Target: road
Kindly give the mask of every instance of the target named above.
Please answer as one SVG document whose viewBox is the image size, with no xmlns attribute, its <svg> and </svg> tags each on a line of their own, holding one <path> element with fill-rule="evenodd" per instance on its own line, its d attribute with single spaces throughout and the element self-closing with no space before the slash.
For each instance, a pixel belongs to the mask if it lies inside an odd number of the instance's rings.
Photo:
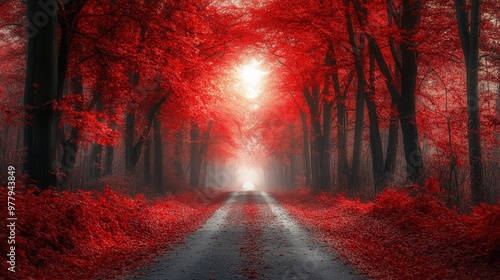
<svg viewBox="0 0 500 280">
<path fill-rule="evenodd" d="M 163 256 L 159 257 L 156 262 L 138 270 L 131 279 L 166 279 L 170 280 L 179 279 L 185 280 L 194 279 L 281 279 L 285 280 L 296 279 L 364 279 L 338 260 L 336 256 L 328 252 L 325 245 L 318 241 L 306 230 L 299 225 L 287 213 L 267 192 L 259 191 L 241 191 L 232 193 L 224 205 L 216 211 L 212 217 L 197 231 L 188 236 L 185 242 Z"/>
</svg>

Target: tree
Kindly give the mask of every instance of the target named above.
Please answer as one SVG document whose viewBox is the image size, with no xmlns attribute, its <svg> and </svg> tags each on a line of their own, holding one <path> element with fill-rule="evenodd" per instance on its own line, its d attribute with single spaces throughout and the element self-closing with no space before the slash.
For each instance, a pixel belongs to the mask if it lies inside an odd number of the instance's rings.
<svg viewBox="0 0 500 280">
<path fill-rule="evenodd" d="M 485 194 L 483 178 L 483 166 L 481 148 L 480 113 L 478 84 L 479 70 L 479 42 L 481 23 L 480 0 L 470 0 L 470 11 L 466 10 L 465 0 L 455 0 L 455 6 L 458 29 L 462 48 L 466 66 L 467 86 L 466 86 L 468 110 L 468 140 L 469 154 L 470 176 L 470 181 L 472 193 L 472 201 L 474 205 L 478 204 L 485 201 Z"/>
<path fill-rule="evenodd" d="M 56 180 L 55 171 L 52 167 L 56 159 L 55 134 L 56 126 L 55 113 L 52 106 L 57 94 L 57 1 L 51 0 L 33 1 L 27 1 L 28 9 L 28 19 L 30 26 L 28 45 L 28 52 L 24 101 L 26 117 L 26 123 L 24 129 L 24 143 L 27 149 L 26 154 L 24 170 L 41 190 L 56 186 Z"/>
</svg>

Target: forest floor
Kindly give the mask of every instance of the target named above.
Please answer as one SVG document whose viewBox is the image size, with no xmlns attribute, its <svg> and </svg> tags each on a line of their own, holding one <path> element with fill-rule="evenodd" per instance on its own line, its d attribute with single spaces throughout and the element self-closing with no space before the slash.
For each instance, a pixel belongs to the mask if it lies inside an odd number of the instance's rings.
<svg viewBox="0 0 500 280">
<path fill-rule="evenodd" d="M 17 218 L 15 235 L 16 273 L 7 272 L 7 262 L 0 263 L 0 279 L 187 279 L 363 279 L 500 279 L 500 206 L 479 205 L 468 215 L 458 213 L 441 203 L 438 183 L 431 180 L 424 186 L 414 189 L 386 190 L 373 201 L 366 203 L 324 193 L 312 194 L 310 190 L 302 189 L 269 193 L 262 191 L 236 191 L 228 193 L 207 190 L 169 195 L 163 199 L 149 200 L 140 195 L 134 198 L 107 189 L 103 192 L 89 191 L 63 192 L 45 191 L 35 196 L 30 190 L 16 195 L 16 212 Z M 0 242 L 0 251 L 7 252 L 8 242 Z M 0 188 L 0 197 L 7 197 L 6 188 Z M 7 211 L 1 211 L 0 219 L 7 220 Z M 7 239 L 7 234 L 1 232 L 0 237 Z"/>
<path fill-rule="evenodd" d="M 377 196 L 376 200 L 365 203 L 339 195 L 335 197 L 325 193 L 313 194 L 306 189 L 272 193 L 284 209 L 311 232 L 316 238 L 328 244 L 329 249 L 337 253 L 359 272 L 372 279 L 430 279 L 483 280 L 500 279 L 500 205 L 482 205 L 475 207 L 471 214 L 460 214 L 444 205 L 439 198 L 440 194 L 438 182 L 430 179 L 425 186 L 414 189 L 387 190 Z"/>
<path fill-rule="evenodd" d="M 358 279 L 362 279 L 352 269 L 341 262 L 334 253 L 328 251 L 324 242 L 316 242 L 311 234 L 295 222 L 268 193 L 259 191 L 234 191 L 225 204 L 207 221 L 203 227 L 187 238 L 185 242 L 158 259 L 152 264 L 139 270 L 132 279 L 236 279 Z"/>
</svg>

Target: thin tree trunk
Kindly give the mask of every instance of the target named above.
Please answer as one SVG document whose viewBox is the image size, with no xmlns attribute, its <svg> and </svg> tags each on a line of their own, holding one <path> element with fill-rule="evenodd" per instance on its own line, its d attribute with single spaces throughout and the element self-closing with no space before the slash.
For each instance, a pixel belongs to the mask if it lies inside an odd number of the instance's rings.
<svg viewBox="0 0 500 280">
<path fill-rule="evenodd" d="M 332 45 L 331 49 L 332 53 L 332 57 L 333 75 L 332 73 L 333 87 L 335 92 L 336 98 L 335 98 L 337 110 L 337 151 L 338 155 L 337 170 L 337 184 L 340 191 L 344 191 L 347 190 L 349 174 L 348 156 L 347 147 L 347 118 L 345 101 L 347 97 L 347 93 L 352 82 L 353 76 L 353 72 L 348 73 L 347 82 L 343 90 L 341 88 L 338 72 L 334 46 Z"/>
<path fill-rule="evenodd" d="M 306 113 L 301 110 L 300 111 L 301 120 L 302 124 L 303 142 L 303 159 L 305 170 L 306 186 L 311 186 L 311 158 L 310 154 L 309 137 L 309 130 L 307 122 L 307 117 Z"/>
<path fill-rule="evenodd" d="M 144 153 L 143 161 L 144 159 L 143 178 L 144 182 L 143 183 L 149 188 L 150 188 L 151 180 L 151 139 L 150 137 L 146 140 L 145 144 Z"/>
<path fill-rule="evenodd" d="M 359 186 L 359 176 L 362 145 L 362 140 L 364 124 L 364 98 L 367 84 L 364 72 L 364 65 L 363 56 L 365 40 L 363 33 L 359 37 L 359 42 L 357 42 L 350 13 L 350 12 L 346 10 L 345 15 L 347 23 L 347 27 L 353 56 L 357 79 L 356 111 L 355 112 L 355 129 L 353 149 L 352 163 L 349 180 L 349 186 L 351 190 L 357 191 Z"/>
<path fill-rule="evenodd" d="M 311 174 L 312 190 L 316 190 L 319 183 L 318 184 L 318 179 L 319 175 L 318 174 L 319 162 L 315 142 L 311 136 L 310 142 L 311 152 L 310 161 L 311 159 Z"/>
<path fill-rule="evenodd" d="M 165 190 L 163 184 L 163 155 L 162 146 L 161 125 L 160 121 L 157 117 L 153 122 L 153 130 L 154 152 L 154 170 L 153 174 L 154 178 L 154 185 L 155 193 L 160 194 L 164 194 Z"/>
<path fill-rule="evenodd" d="M 359 185 L 359 176 L 361 159 L 362 141 L 364 122 L 364 87 L 367 85 L 358 77 L 357 93 L 356 100 L 355 125 L 355 129 L 353 148 L 352 164 L 350 173 L 349 182 L 350 189 L 354 191 L 358 191 Z"/>
<path fill-rule="evenodd" d="M 200 130 L 199 126 L 194 122 L 191 124 L 190 137 L 191 146 L 190 151 L 190 162 L 191 160 L 190 169 L 190 184 L 191 190 L 199 186 L 200 170 L 200 165 L 201 165 L 199 152 L 200 140 L 199 138 Z"/>
<path fill-rule="evenodd" d="M 311 125 L 312 126 L 311 145 L 312 149 L 311 154 L 311 161 L 313 189 L 314 191 L 318 191 L 323 185 L 323 178 L 321 172 L 321 156 L 320 154 L 323 149 L 323 140 L 320 121 L 319 110 L 319 98 L 320 88 L 318 85 L 314 85 L 311 92 L 308 86 L 304 86 L 304 91 L 303 93 L 306 100 L 309 108 Z"/>
<path fill-rule="evenodd" d="M 396 163 L 398 146 L 399 132 L 399 126 L 397 108 L 396 104 L 392 103 L 391 105 L 390 122 L 388 140 L 384 170 L 384 179 L 386 182 L 390 182 L 394 181 L 394 177 L 396 168 Z"/>
<path fill-rule="evenodd" d="M 330 75 L 326 75 L 325 80 L 326 81 L 323 99 L 323 115 L 322 148 L 321 155 L 321 172 L 322 180 L 321 189 L 324 191 L 328 191 L 331 187 L 331 169 L 330 165 L 331 159 L 331 141 L 332 119 L 333 97 L 329 91 L 330 79 Z"/>
<path fill-rule="evenodd" d="M 63 153 L 60 164 L 61 164 L 60 171 L 64 173 L 64 175 L 61 179 L 61 185 L 64 189 L 64 185 L 71 175 L 76 163 L 79 148 L 80 136 L 80 129 L 77 127 L 71 127 L 70 137 L 62 143 Z M 70 81 L 70 87 L 73 94 L 83 96 L 83 85 L 82 76 L 78 73 L 76 77 L 72 78 Z M 74 107 L 76 111 L 83 111 L 83 104 L 78 104 Z M 76 71 L 80 71 L 79 67 L 77 67 Z"/>
<path fill-rule="evenodd" d="M 105 164 L 103 176 L 108 176 L 112 174 L 113 173 L 113 169 L 114 151 L 114 147 L 112 146 L 107 145 L 105 151 Z"/>
<path fill-rule="evenodd" d="M 102 173 L 102 162 L 101 164 L 102 158 L 103 146 L 99 144 L 94 144 L 91 150 L 90 155 L 90 159 L 89 172 L 90 178 L 95 179 L 97 179 L 101 177 Z"/>
<path fill-rule="evenodd" d="M 184 178 L 183 165 L 181 160 L 184 141 L 183 140 L 183 128 L 180 128 L 178 132 L 175 135 L 176 144 L 175 145 L 175 160 L 174 164 L 176 172 L 177 177 L 182 180 L 186 179 Z"/>
<path fill-rule="evenodd" d="M 375 69 L 375 62 L 373 56 L 374 55 L 370 55 L 370 78 L 369 91 L 366 93 L 365 98 L 369 116 L 370 146 L 372 158 L 372 171 L 374 180 L 375 192 L 376 193 L 380 192 L 383 188 L 383 170 L 384 166 L 382 144 L 379 127 L 378 116 L 376 105 L 373 99 L 375 92 L 375 79 L 374 75 Z"/>
<path fill-rule="evenodd" d="M 124 140 L 125 142 L 125 169 L 128 174 L 133 173 L 137 163 L 138 157 L 136 153 L 137 152 L 134 146 L 135 124 L 135 112 L 129 112 L 126 118 L 126 123 Z"/>
<path fill-rule="evenodd" d="M 296 167 L 297 169 L 296 155 L 292 153 L 290 154 L 288 154 L 288 156 L 290 163 L 290 178 L 289 176 L 290 183 L 290 187 L 293 187 L 296 183 Z"/>
</svg>

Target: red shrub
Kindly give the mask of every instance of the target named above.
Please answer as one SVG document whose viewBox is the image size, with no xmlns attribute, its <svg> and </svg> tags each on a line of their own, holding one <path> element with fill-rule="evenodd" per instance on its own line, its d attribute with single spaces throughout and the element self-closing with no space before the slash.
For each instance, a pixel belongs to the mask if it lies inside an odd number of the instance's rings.
<svg viewBox="0 0 500 280">
<path fill-rule="evenodd" d="M 448 208 L 434 196 L 439 193 L 438 181 L 431 180 L 422 189 L 406 190 L 387 190 L 380 194 L 374 203 L 364 203 L 347 199 L 341 196 L 328 197 L 323 194 L 313 195 L 306 193 L 287 192 L 274 194 L 289 212 L 326 242 L 349 263 L 353 264 L 359 271 L 375 279 L 500 279 L 500 207 L 483 205 L 475 208 L 473 215 L 461 215 Z"/>
<path fill-rule="evenodd" d="M 138 196 L 134 199 L 107 189 L 103 193 L 79 191 L 75 193 L 69 192 L 44 191 L 37 196 L 30 192 L 15 194 L 18 218 L 16 236 L 16 274 L 7 274 L 7 263 L 3 261 L 0 267 L 2 276 L 18 279 L 80 279 L 113 278 L 131 271 L 179 241 L 205 221 L 219 206 L 225 198 L 224 194 L 214 194 L 200 202 L 199 194 L 186 193 L 155 201 L 146 201 L 143 196 Z M 1 242 L 0 251 L 7 252 L 7 242 Z M 0 195 L 6 201 L 6 188 L 0 188 Z M 6 220 L 6 211 L 1 211 L 0 219 Z"/>
</svg>

